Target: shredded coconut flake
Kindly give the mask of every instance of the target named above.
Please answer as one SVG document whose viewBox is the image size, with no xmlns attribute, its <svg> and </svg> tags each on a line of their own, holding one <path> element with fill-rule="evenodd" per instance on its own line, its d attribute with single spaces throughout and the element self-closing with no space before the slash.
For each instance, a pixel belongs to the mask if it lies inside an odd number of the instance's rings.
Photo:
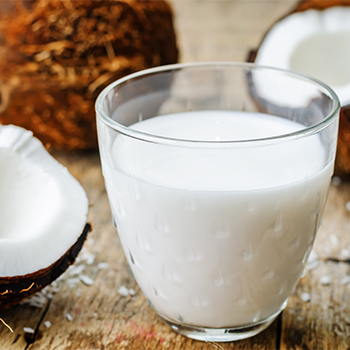
<svg viewBox="0 0 350 350">
<path fill-rule="evenodd" d="M 135 290 L 133 289 L 129 289 L 128 291 L 131 296 L 134 296 L 135 294 Z"/>
<path fill-rule="evenodd" d="M 66 281 L 67 285 L 71 288 L 75 288 L 79 283 L 80 282 L 80 278 L 71 278 Z"/>
<path fill-rule="evenodd" d="M 101 263 L 97 263 L 99 264 L 97 265 L 99 269 L 107 269 L 109 266 L 110 265 L 106 262 L 99 262 Z"/>
<path fill-rule="evenodd" d="M 342 249 L 341 252 L 342 257 L 347 258 L 349 258 L 350 256 L 350 251 L 347 249 Z"/>
<path fill-rule="evenodd" d="M 308 269 L 311 270 L 312 270 L 318 267 L 320 263 L 318 262 L 320 261 L 315 261 L 309 264 L 308 265 Z"/>
<path fill-rule="evenodd" d="M 350 201 L 346 203 L 346 208 L 349 212 L 350 211 Z"/>
<path fill-rule="evenodd" d="M 97 313 L 93 313 L 93 317 L 96 317 L 94 318 L 98 317 L 98 314 Z"/>
<path fill-rule="evenodd" d="M 343 285 L 349 284 L 350 282 L 350 277 L 349 275 L 345 275 L 342 279 L 340 283 Z"/>
<path fill-rule="evenodd" d="M 66 314 L 65 316 L 68 321 L 72 321 L 73 318 L 71 314 L 67 313 Z"/>
<path fill-rule="evenodd" d="M 86 259 L 87 266 L 88 265 L 92 265 L 94 263 L 95 259 L 95 255 L 93 254 L 89 255 Z"/>
<path fill-rule="evenodd" d="M 339 243 L 339 239 L 335 234 L 331 234 L 329 238 L 330 238 L 331 243 L 334 245 L 338 245 Z"/>
<path fill-rule="evenodd" d="M 313 249 L 310 254 L 308 259 L 308 263 L 314 262 L 314 261 L 318 260 L 318 255 Z"/>
<path fill-rule="evenodd" d="M 71 265 L 68 269 L 68 274 L 71 276 L 77 276 L 81 274 L 85 268 L 85 265 Z"/>
<path fill-rule="evenodd" d="M 54 293 L 58 291 L 59 289 L 59 283 L 58 285 L 57 281 L 53 281 L 50 286 L 52 290 L 53 293 L 54 291 Z"/>
<path fill-rule="evenodd" d="M 85 261 L 87 265 L 92 265 L 94 263 L 96 255 L 95 254 L 90 252 L 84 247 L 83 248 L 80 253 L 78 257 L 79 257 L 79 260 L 76 261 L 79 262 Z"/>
<path fill-rule="evenodd" d="M 43 290 L 39 292 L 30 297 L 31 298 L 26 299 L 21 303 L 24 304 L 28 304 L 33 307 L 40 308 L 42 308 L 47 304 L 48 300 L 52 294 L 50 294 L 46 291 L 48 290 Z"/>
<path fill-rule="evenodd" d="M 94 245 L 95 240 L 93 238 L 89 237 L 87 240 L 87 245 L 92 246 Z"/>
<path fill-rule="evenodd" d="M 326 275 L 324 276 L 322 276 L 319 281 L 321 281 L 319 282 L 323 285 L 329 285 L 331 281 L 330 277 Z"/>
<path fill-rule="evenodd" d="M 84 275 L 80 275 L 80 280 L 86 285 L 90 286 L 94 284 L 94 280 L 88 276 Z"/>
<path fill-rule="evenodd" d="M 49 321 L 45 321 L 44 324 L 46 328 L 50 328 L 52 325 L 53 324 Z"/>
<path fill-rule="evenodd" d="M 312 270 L 318 267 L 319 265 L 318 254 L 313 250 L 312 250 L 308 259 L 307 268 L 310 270 Z"/>
<path fill-rule="evenodd" d="M 336 176 L 335 175 L 332 179 L 332 183 L 334 186 L 338 186 L 342 183 L 342 179 L 340 177 Z"/>
<path fill-rule="evenodd" d="M 25 327 L 23 328 L 24 332 L 31 334 L 34 334 L 35 332 L 35 330 L 33 328 L 29 327 Z"/>
<path fill-rule="evenodd" d="M 120 288 L 119 286 L 118 292 L 119 294 L 125 297 L 129 295 L 129 291 L 125 286 L 121 286 Z"/>
<path fill-rule="evenodd" d="M 303 292 L 305 293 L 302 293 L 301 297 L 302 301 L 307 302 L 309 302 L 311 298 L 309 293 Z"/>
</svg>

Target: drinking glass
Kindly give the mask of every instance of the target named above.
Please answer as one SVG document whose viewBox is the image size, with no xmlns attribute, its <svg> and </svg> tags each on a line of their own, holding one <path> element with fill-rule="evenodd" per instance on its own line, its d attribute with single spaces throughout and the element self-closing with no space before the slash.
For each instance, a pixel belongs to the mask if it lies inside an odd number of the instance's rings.
<svg viewBox="0 0 350 350">
<path fill-rule="evenodd" d="M 98 134 L 102 168 L 114 224 L 117 229 L 131 272 L 152 307 L 173 330 L 191 338 L 207 341 L 230 341 L 250 337 L 267 328 L 284 308 L 304 269 L 318 229 L 321 224 L 328 189 L 333 170 L 337 139 L 339 100 L 330 88 L 316 79 L 288 71 L 242 63 L 212 62 L 163 66 L 131 74 L 111 84 L 99 96 L 96 103 Z"/>
</svg>

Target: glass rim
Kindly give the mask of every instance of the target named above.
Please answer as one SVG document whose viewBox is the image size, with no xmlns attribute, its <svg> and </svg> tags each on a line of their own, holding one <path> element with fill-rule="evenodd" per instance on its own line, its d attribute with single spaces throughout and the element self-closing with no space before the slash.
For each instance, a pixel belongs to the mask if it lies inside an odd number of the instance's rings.
<svg viewBox="0 0 350 350">
<path fill-rule="evenodd" d="M 249 143 L 266 143 L 307 137 L 315 134 L 322 130 L 332 123 L 334 119 L 339 113 L 341 107 L 339 99 L 337 95 L 331 87 L 317 79 L 307 75 L 289 70 L 268 66 L 245 62 L 212 61 L 208 62 L 198 62 L 170 64 L 142 70 L 125 76 L 116 80 L 104 88 L 98 96 L 95 103 L 95 109 L 97 117 L 106 125 L 118 132 L 124 135 L 143 141 L 161 144 L 184 146 L 217 146 L 246 145 Z M 327 91 L 333 103 L 332 110 L 319 122 L 299 130 L 289 133 L 267 137 L 251 139 L 229 140 L 198 140 L 174 138 L 143 132 L 124 125 L 112 119 L 103 109 L 102 103 L 110 91 L 128 81 L 145 76 L 163 72 L 179 70 L 185 68 L 191 68 L 194 67 L 222 67 L 248 69 L 252 70 L 259 69 L 282 73 L 298 79 L 306 81 Z"/>
</svg>

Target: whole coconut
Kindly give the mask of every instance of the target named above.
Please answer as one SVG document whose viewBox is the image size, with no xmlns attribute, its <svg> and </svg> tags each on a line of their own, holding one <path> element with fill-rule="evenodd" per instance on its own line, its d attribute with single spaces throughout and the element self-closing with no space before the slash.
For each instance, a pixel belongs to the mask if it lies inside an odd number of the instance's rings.
<svg viewBox="0 0 350 350">
<path fill-rule="evenodd" d="M 103 88 L 113 81 L 127 74 L 150 67 L 177 62 L 178 53 L 170 6 L 163 0 L 154 1 L 116 0 L 104 1 L 68 0 L 7 1 L 0 12 L 0 124 L 14 124 L 31 130 L 45 144 L 60 150 L 75 150 L 92 149 L 97 147 L 94 101 Z"/>
</svg>

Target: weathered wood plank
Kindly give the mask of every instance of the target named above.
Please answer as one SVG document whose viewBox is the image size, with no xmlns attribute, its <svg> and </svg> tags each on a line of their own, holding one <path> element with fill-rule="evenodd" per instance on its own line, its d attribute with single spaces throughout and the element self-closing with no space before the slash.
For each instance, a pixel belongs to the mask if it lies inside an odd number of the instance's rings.
<svg viewBox="0 0 350 350">
<path fill-rule="evenodd" d="M 31 340 L 31 335 L 26 334 L 23 329 L 27 327 L 31 328 L 35 330 L 41 318 L 45 311 L 45 309 L 39 309 L 33 308 L 27 305 L 19 305 L 11 307 L 11 309 L 0 313 L 0 317 L 14 330 L 12 334 L 9 329 L 5 327 L 0 323 L 0 349 L 17 350 L 17 349 L 24 350 L 27 345 L 27 340 Z"/>
<path fill-rule="evenodd" d="M 207 61 L 246 61 L 248 51 L 257 47 L 263 35 L 273 23 L 292 8 L 296 1 L 292 0 L 283 1 L 247 0 L 240 1 L 236 0 L 171 0 L 175 15 L 175 21 L 182 62 Z"/>
<path fill-rule="evenodd" d="M 346 283 L 346 276 L 350 276 L 350 263 L 329 261 L 330 258 L 345 260 L 349 258 L 347 255 L 350 248 L 349 230 L 350 226 L 350 213 L 346 208 L 346 203 L 350 201 L 350 183 L 344 183 L 338 186 L 331 186 L 325 212 L 323 225 L 319 231 L 313 248 L 319 257 L 319 266 L 307 272 L 305 277 L 299 283 L 294 294 L 290 298 L 287 309 L 283 312 L 281 349 L 348 349 L 350 345 L 350 283 Z M 310 302 L 302 302 L 301 297 L 302 293 L 310 293 Z M 329 285 L 323 285 L 321 281 L 327 275 L 330 279 Z"/>
<path fill-rule="evenodd" d="M 281 349 L 348 349 L 350 345 L 350 320 L 349 316 L 350 294 L 349 286 L 341 284 L 341 279 L 349 272 L 349 265 L 344 264 L 326 263 L 322 263 L 318 268 L 307 273 L 298 286 L 295 294 L 291 297 L 287 308 L 283 314 Z M 320 278 L 327 275 L 331 277 L 331 281 L 330 285 L 326 286 L 321 285 Z M 306 292 L 310 294 L 310 302 L 303 302 L 301 299 L 301 294 Z"/>
</svg>

